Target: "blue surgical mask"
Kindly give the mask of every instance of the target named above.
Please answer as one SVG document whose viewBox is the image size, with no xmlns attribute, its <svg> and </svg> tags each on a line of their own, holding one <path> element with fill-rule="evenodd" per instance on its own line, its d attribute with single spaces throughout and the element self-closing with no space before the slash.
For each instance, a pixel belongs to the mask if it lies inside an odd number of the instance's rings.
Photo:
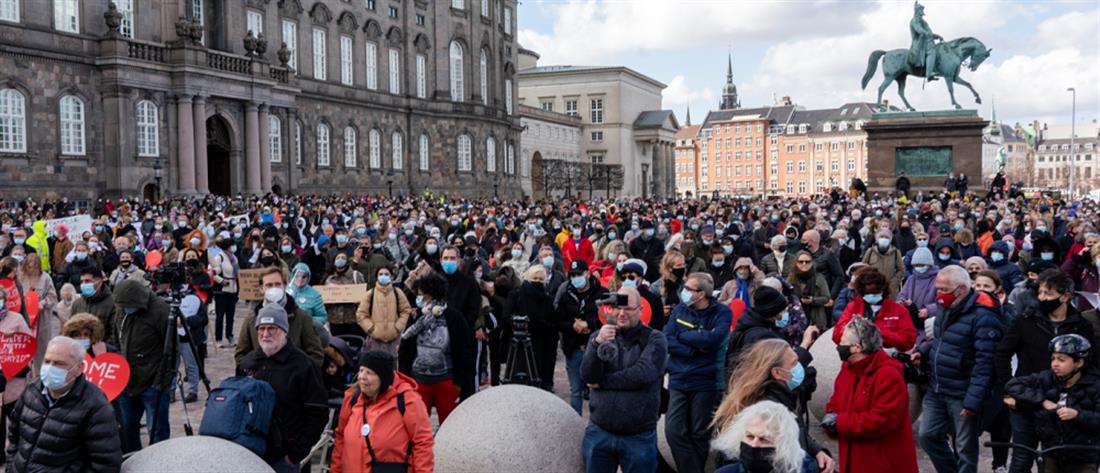
<svg viewBox="0 0 1100 473">
<path fill-rule="evenodd" d="M 637 283 L 635 280 L 631 280 L 627 279 L 622 281 L 622 287 L 629 288 L 637 288 Z"/>
<path fill-rule="evenodd" d="M 391 276 L 389 275 L 379 275 L 377 279 L 378 284 L 385 286 L 389 285 L 391 282 Z"/>
<path fill-rule="evenodd" d="M 990 260 L 993 262 L 1000 262 L 1004 260 L 1004 256 L 1002 253 L 998 252 L 993 252 L 991 253 L 990 254 Z"/>
<path fill-rule="evenodd" d="M 444 261 L 440 264 L 443 270 L 447 275 L 453 274 L 457 271 L 458 265 L 457 261 Z"/>
<path fill-rule="evenodd" d="M 789 325 L 790 321 L 789 314 L 788 312 L 783 312 L 781 318 L 775 321 L 775 326 L 780 329 L 784 329 Z"/>
<path fill-rule="evenodd" d="M 871 305 L 878 305 L 882 303 L 883 299 L 883 294 L 867 294 L 863 296 L 864 301 Z"/>
<path fill-rule="evenodd" d="M 339 258 L 341 259 L 336 259 L 334 262 L 335 267 L 338 268 L 342 268 L 346 266 L 347 264 L 347 260 L 343 258 Z"/>
<path fill-rule="evenodd" d="M 937 253 L 938 258 L 942 261 L 947 261 L 951 259 L 951 254 L 947 253 Z"/>
<path fill-rule="evenodd" d="M 608 232 L 607 237 L 608 235 L 608 239 L 613 240 L 615 240 L 617 237 L 617 233 L 613 231 L 612 232 Z"/>
<path fill-rule="evenodd" d="M 1054 253 L 1052 252 L 1041 252 L 1040 255 L 1041 259 L 1045 261 L 1052 261 L 1054 258 Z"/>
<path fill-rule="evenodd" d="M 929 269 L 929 266 L 925 266 L 921 265 L 923 266 L 914 266 L 913 270 L 917 273 L 922 274 L 926 273 Z"/>
<path fill-rule="evenodd" d="M 928 245 L 928 240 L 917 240 L 917 246 L 923 248 L 927 247 Z"/>
<path fill-rule="evenodd" d="M 574 288 L 580 289 L 584 287 L 588 278 L 582 275 L 571 278 L 571 283 Z"/>
<path fill-rule="evenodd" d="M 712 261 L 712 266 L 716 268 L 721 268 L 724 266 L 725 260 L 719 260 L 717 261 Z"/>
<path fill-rule="evenodd" d="M 958 223 L 954 224 L 954 230 L 957 231 L 962 230 L 963 228 L 963 224 L 961 223 Z"/>
<path fill-rule="evenodd" d="M 281 248 L 282 252 L 285 253 L 289 253 L 292 251 L 293 247 L 290 245 L 282 245 Z"/>
<path fill-rule="evenodd" d="M 336 240 L 338 244 L 345 244 L 347 241 L 347 236 L 343 234 L 340 234 L 336 235 Z"/>
<path fill-rule="evenodd" d="M 427 253 L 431 255 L 433 255 L 437 252 L 438 248 L 438 245 L 434 244 L 427 244 L 425 247 Z"/>
<path fill-rule="evenodd" d="M 58 390 L 64 387 L 66 383 L 67 371 L 61 368 L 48 364 L 43 364 L 40 370 L 39 376 L 42 381 L 43 386 L 51 390 Z"/>
<path fill-rule="evenodd" d="M 547 256 L 542 259 L 542 265 L 548 268 L 552 268 L 556 259 L 552 256 Z"/>
<path fill-rule="evenodd" d="M 616 263 L 616 270 L 618 271 L 622 271 L 623 268 L 625 263 L 619 262 L 620 263 Z"/>
<path fill-rule="evenodd" d="M 792 378 L 786 382 L 789 389 L 793 390 L 800 386 L 804 380 L 805 376 L 805 372 L 804 368 L 801 363 L 797 363 L 791 370 L 790 369 Z"/>
<path fill-rule="evenodd" d="M 1047 232 L 1047 227 L 1045 226 L 1038 226 L 1034 229 L 1037 231 L 1043 233 Z"/>
<path fill-rule="evenodd" d="M 513 249 L 511 252 L 511 255 L 513 259 L 518 259 L 522 257 L 522 250 Z"/>
<path fill-rule="evenodd" d="M 81 283 L 80 288 L 81 294 L 85 297 L 91 297 L 96 294 L 96 289 L 94 283 Z"/>
<path fill-rule="evenodd" d="M 169 250 L 174 246 L 172 240 L 171 240 L 166 239 L 161 241 L 161 245 L 162 249 Z"/>
<path fill-rule="evenodd" d="M 878 238 L 877 242 L 880 248 L 885 248 L 889 246 L 891 241 L 889 238 Z"/>
<path fill-rule="evenodd" d="M 425 303 L 424 299 L 422 295 L 418 295 L 415 299 L 415 303 L 417 307 L 423 308 L 425 304 Z"/>
<path fill-rule="evenodd" d="M 201 244 L 201 239 L 197 238 L 191 238 L 189 241 L 192 246 L 197 246 Z"/>
<path fill-rule="evenodd" d="M 734 247 L 731 245 L 723 245 L 722 248 L 723 248 L 723 252 L 728 255 L 733 253 Z"/>
<path fill-rule="evenodd" d="M 653 237 L 655 234 L 655 230 L 651 228 L 645 230 L 645 233 L 647 237 Z"/>
<path fill-rule="evenodd" d="M 679 294 L 681 303 L 690 306 L 692 303 L 691 299 L 693 294 L 692 292 L 686 288 L 682 288 Z"/>
</svg>

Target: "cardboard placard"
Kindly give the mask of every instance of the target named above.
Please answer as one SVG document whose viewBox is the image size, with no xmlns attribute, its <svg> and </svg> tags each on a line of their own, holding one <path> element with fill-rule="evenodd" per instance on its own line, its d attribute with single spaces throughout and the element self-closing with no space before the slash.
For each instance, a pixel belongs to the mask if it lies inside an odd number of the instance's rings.
<svg viewBox="0 0 1100 473">
<path fill-rule="evenodd" d="M 36 338 L 31 334 L 21 333 L 0 334 L 0 369 L 2 369 L 4 377 L 9 381 L 12 379 L 28 365 L 36 353 L 37 345 Z"/>
<path fill-rule="evenodd" d="M 359 303 L 365 296 L 369 289 L 367 284 L 355 284 L 353 285 L 334 285 L 314 286 L 314 289 L 320 293 L 325 304 L 352 303 Z"/>
<path fill-rule="evenodd" d="M 104 353 L 92 358 L 91 354 L 86 354 L 83 363 L 83 371 L 86 379 L 100 388 L 111 402 L 119 396 L 126 387 L 130 378 L 131 371 L 126 359 L 115 353 Z"/>
<path fill-rule="evenodd" d="M 49 235 L 56 235 L 56 229 L 57 225 L 64 223 L 69 229 L 70 238 L 78 240 L 84 231 L 92 231 L 94 220 L 90 215 L 78 215 L 76 216 L 46 220 L 46 230 Z"/>
<path fill-rule="evenodd" d="M 245 301 L 259 301 L 263 299 L 264 295 L 264 291 L 262 287 L 261 278 L 262 269 L 246 269 L 240 271 L 238 277 L 239 299 Z"/>
</svg>

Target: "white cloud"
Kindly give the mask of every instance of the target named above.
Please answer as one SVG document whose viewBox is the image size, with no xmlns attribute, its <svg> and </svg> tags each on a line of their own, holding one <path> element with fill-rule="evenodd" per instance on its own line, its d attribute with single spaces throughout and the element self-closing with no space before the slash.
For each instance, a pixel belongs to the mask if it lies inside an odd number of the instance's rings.
<svg viewBox="0 0 1100 473">
<path fill-rule="evenodd" d="M 684 75 L 680 74 L 668 81 L 667 86 L 662 93 L 664 107 L 688 105 L 701 101 L 715 101 L 716 95 L 714 91 L 709 88 L 693 89 L 687 84 L 687 80 Z"/>
</svg>

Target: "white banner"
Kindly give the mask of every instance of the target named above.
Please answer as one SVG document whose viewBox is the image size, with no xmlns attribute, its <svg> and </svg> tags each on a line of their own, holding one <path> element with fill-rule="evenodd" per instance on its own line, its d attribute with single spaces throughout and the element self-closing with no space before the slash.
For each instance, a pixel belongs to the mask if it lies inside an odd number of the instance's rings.
<svg viewBox="0 0 1100 473">
<path fill-rule="evenodd" d="M 90 215 L 78 215 L 75 216 L 57 219 L 46 220 L 46 232 L 51 236 L 56 235 L 56 226 L 63 223 L 68 226 L 70 238 L 78 239 L 81 234 L 85 231 L 91 231 L 93 227 L 94 221 Z"/>
</svg>

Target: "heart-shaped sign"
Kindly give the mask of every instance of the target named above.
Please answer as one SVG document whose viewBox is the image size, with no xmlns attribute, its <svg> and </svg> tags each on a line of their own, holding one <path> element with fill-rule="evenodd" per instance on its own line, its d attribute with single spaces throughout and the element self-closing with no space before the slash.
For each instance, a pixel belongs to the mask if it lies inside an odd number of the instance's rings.
<svg viewBox="0 0 1100 473">
<path fill-rule="evenodd" d="M 9 381 L 12 379 L 28 365 L 35 355 L 37 347 L 37 343 L 34 336 L 26 333 L 12 333 L 10 334 L 0 334 L 0 367 L 3 371 L 4 377 Z"/>
<path fill-rule="evenodd" d="M 29 326 L 32 331 L 36 331 L 40 306 L 40 300 L 36 291 L 32 290 L 25 293 L 24 300 L 29 321 Z"/>
<path fill-rule="evenodd" d="M 120 395 L 126 387 L 130 378 L 130 368 L 126 359 L 117 353 L 104 353 L 92 358 L 91 354 L 86 354 L 83 364 L 85 378 L 104 392 L 110 402 Z"/>
</svg>

